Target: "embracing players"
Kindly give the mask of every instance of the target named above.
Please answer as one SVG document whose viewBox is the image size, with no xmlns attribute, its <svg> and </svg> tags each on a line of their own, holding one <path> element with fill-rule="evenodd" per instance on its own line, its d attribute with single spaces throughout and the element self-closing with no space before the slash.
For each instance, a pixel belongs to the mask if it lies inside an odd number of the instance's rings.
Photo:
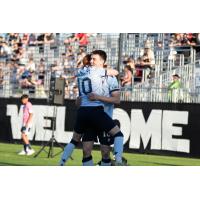
<svg viewBox="0 0 200 200">
<path fill-rule="evenodd" d="M 101 50 L 97 50 L 92 52 L 92 63 L 96 63 L 96 65 L 91 67 L 90 66 L 86 66 L 79 70 L 77 74 L 79 93 L 81 97 L 81 103 L 80 107 L 77 112 L 77 116 L 75 125 L 73 137 L 70 143 L 66 146 L 59 165 L 63 165 L 66 160 L 71 156 L 73 150 L 84 133 L 85 137 L 92 129 L 94 134 L 94 132 L 102 133 L 108 133 L 114 137 L 114 146 L 116 165 L 122 165 L 123 141 L 123 135 L 120 130 L 118 126 L 114 123 L 111 117 L 104 112 L 104 103 L 99 100 L 95 100 L 91 101 L 88 95 L 92 93 L 97 94 L 95 95 L 103 96 L 105 92 L 103 87 L 103 83 L 102 79 L 106 77 L 106 75 L 113 75 L 112 70 L 106 70 L 98 66 L 104 66 L 107 57 L 105 52 Z M 83 161 L 88 162 L 92 162 L 92 157 L 84 154 Z"/>
</svg>

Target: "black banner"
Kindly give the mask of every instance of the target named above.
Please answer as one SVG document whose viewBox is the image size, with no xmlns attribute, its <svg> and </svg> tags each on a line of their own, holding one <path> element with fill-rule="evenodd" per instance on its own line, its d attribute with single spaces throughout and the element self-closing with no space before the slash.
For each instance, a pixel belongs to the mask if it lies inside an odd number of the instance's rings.
<svg viewBox="0 0 200 200">
<path fill-rule="evenodd" d="M 113 118 L 119 120 L 121 124 L 121 129 L 124 134 L 125 147 L 125 151 L 133 152 L 183 156 L 196 157 L 200 157 L 200 104 L 191 104 L 155 103 L 133 102 L 121 102 L 121 104 L 114 109 L 114 114 Z M 22 121 L 22 111 L 20 99 L 12 98 L 6 99 L 1 97 L 0 102 L 0 142 L 10 142 L 19 141 L 21 138 L 20 130 Z M 46 99 L 31 99 L 34 111 L 33 126 L 31 130 L 30 139 L 32 143 L 36 143 L 49 140 L 52 133 L 52 122 L 54 107 L 47 104 Z M 65 100 L 65 105 L 57 107 L 55 135 L 57 140 L 61 143 L 68 143 L 72 137 L 74 124 L 76 113 L 76 108 L 73 100 Z"/>
</svg>

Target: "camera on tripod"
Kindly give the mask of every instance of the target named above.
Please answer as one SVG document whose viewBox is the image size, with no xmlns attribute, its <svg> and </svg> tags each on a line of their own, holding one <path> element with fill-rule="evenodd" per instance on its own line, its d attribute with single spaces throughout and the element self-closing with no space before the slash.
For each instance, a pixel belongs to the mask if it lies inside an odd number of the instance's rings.
<svg viewBox="0 0 200 200">
<path fill-rule="evenodd" d="M 62 149 L 61 153 L 64 149 L 64 147 L 60 144 L 59 144 L 55 138 L 55 134 L 54 136 L 56 124 L 57 108 L 58 105 L 64 105 L 65 89 L 65 79 L 63 78 L 57 78 L 51 74 L 50 84 L 49 91 L 49 97 L 47 101 L 49 105 L 53 105 L 54 106 L 52 122 L 52 135 L 49 141 L 36 153 L 34 157 L 36 157 L 43 151 L 48 152 L 46 151 L 45 151 L 45 147 L 49 146 L 48 157 L 54 157 L 60 153 L 54 154 L 54 143 Z"/>
<path fill-rule="evenodd" d="M 50 83 L 49 93 L 49 97 L 48 101 L 50 105 L 62 105 L 64 104 L 65 90 L 65 79 L 63 78 L 57 78 L 53 76 L 51 76 Z"/>
</svg>

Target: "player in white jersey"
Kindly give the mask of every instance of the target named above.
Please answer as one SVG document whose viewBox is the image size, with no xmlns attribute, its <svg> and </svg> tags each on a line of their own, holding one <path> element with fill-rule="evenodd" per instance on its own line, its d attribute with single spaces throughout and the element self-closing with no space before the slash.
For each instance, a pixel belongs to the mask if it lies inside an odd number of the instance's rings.
<svg viewBox="0 0 200 200">
<path fill-rule="evenodd" d="M 90 130 L 87 135 L 83 135 L 83 140 L 82 138 L 83 144 L 83 151 L 84 157 L 88 158 L 89 156 L 90 158 L 94 142 L 95 141 L 97 141 L 97 136 L 98 138 L 101 146 L 100 147 L 102 156 L 101 165 L 104 166 L 111 166 L 110 151 L 111 150 L 110 145 L 114 143 L 113 142 L 114 138 L 108 134 L 109 133 L 103 132 L 103 133 L 92 130 Z M 103 92 L 104 90 L 103 96 L 99 96 L 99 95 L 93 93 L 89 95 L 90 100 L 96 100 L 94 99 L 101 100 L 104 104 L 104 110 L 112 119 L 113 114 L 114 104 L 119 104 L 120 102 L 120 98 L 119 85 L 117 80 L 116 77 L 112 76 L 108 76 L 104 78 L 103 83 Z M 92 165 L 93 163 L 83 162 L 83 164 L 87 165 L 91 164 Z"/>
<path fill-rule="evenodd" d="M 77 112 L 77 116 L 76 121 L 74 128 L 74 132 L 73 137 L 70 143 L 66 146 L 65 151 L 65 155 L 66 161 L 70 157 L 72 152 L 74 148 L 80 140 L 82 134 L 87 132 L 88 129 L 92 128 L 99 132 L 106 132 L 114 136 L 114 149 L 116 153 L 116 161 L 119 165 L 122 163 L 123 143 L 123 135 L 120 130 L 118 126 L 116 126 L 111 118 L 104 112 L 103 103 L 97 100 L 95 101 L 90 101 L 87 94 L 94 93 L 100 96 L 103 94 L 102 83 L 101 78 L 106 75 L 101 67 L 97 66 L 103 66 L 106 60 L 106 52 L 99 50 L 95 50 L 97 51 L 92 52 L 92 60 L 90 64 L 95 63 L 91 70 L 89 69 L 85 71 L 83 70 L 79 71 L 78 75 L 79 91 L 80 96 L 84 99 L 81 103 L 81 105 Z M 92 162 L 92 158 L 83 157 L 83 159 L 87 160 Z M 61 165 L 65 160 L 61 160 Z"/>
</svg>

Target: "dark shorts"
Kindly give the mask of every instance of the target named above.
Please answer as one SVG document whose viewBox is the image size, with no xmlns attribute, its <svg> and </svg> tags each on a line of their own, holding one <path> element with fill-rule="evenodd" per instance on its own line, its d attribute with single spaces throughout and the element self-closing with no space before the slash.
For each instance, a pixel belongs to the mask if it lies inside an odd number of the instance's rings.
<svg viewBox="0 0 200 200">
<path fill-rule="evenodd" d="M 87 130 L 83 135 L 82 138 L 82 142 L 90 142 L 91 141 L 98 142 L 97 134 L 95 130 L 91 129 Z"/>
<path fill-rule="evenodd" d="M 109 146 L 113 144 L 114 143 L 114 139 L 111 135 L 110 137 L 110 134 L 103 132 L 98 133 L 93 130 L 90 130 L 83 134 L 82 141 L 83 142 L 91 142 L 89 141 L 97 142 L 99 141 L 101 145 L 105 145 Z"/>
<path fill-rule="evenodd" d="M 103 107 L 101 106 L 99 107 L 80 107 L 77 112 L 76 123 L 75 121 L 74 131 L 79 134 L 87 134 L 87 132 L 91 132 L 91 130 L 95 130 L 96 133 L 102 133 L 104 132 L 109 133 L 109 131 L 115 127 L 115 123 L 114 122 L 104 111 Z"/>
<path fill-rule="evenodd" d="M 89 129 L 84 135 L 83 133 L 82 141 L 85 142 L 91 141 L 98 142 L 99 140 L 100 144 L 109 146 L 114 144 L 114 137 L 113 137 L 109 134 L 105 132 L 99 132 L 99 133 L 95 130 Z M 113 121 L 115 125 L 118 125 L 116 126 L 120 127 L 120 123 L 119 120 L 114 119 Z"/>
<path fill-rule="evenodd" d="M 103 134 L 99 134 L 98 137 L 100 144 L 103 145 L 109 146 L 113 144 L 114 144 L 114 137 L 109 134 L 104 132 Z"/>
</svg>

